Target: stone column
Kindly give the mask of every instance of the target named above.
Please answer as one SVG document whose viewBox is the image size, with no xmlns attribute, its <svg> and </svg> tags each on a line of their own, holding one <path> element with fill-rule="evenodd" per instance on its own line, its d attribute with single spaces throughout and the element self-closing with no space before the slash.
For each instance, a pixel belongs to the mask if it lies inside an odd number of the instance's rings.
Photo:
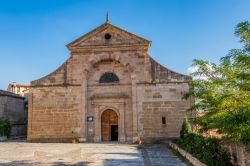
<svg viewBox="0 0 250 166">
<path fill-rule="evenodd" d="M 124 124 L 125 120 L 124 122 L 125 116 L 125 105 L 123 102 L 120 106 L 119 104 L 119 111 L 118 109 L 119 113 L 119 117 L 118 121 L 119 119 L 118 123 L 119 127 L 118 125 L 118 131 L 119 137 L 118 135 L 119 141 L 119 142 L 123 142 L 127 141 L 125 139 L 125 126 Z"/>
<path fill-rule="evenodd" d="M 32 89 L 31 87 L 29 94 L 28 110 L 28 124 L 27 139 L 29 141 L 31 141 L 32 137 L 32 121 L 33 107 L 33 94 Z"/>
<path fill-rule="evenodd" d="M 99 107 L 99 106 L 94 103 L 92 105 L 94 112 L 94 142 L 101 142 L 101 114 L 98 113 L 101 111 Z"/>
<path fill-rule="evenodd" d="M 138 118 L 139 111 L 138 113 L 138 108 L 137 93 L 137 84 L 134 82 L 132 82 L 132 104 L 133 120 L 133 136 L 132 140 L 134 143 L 137 139 L 136 132 L 137 134 L 138 128 L 138 122 L 139 124 L 138 120 L 139 116 Z"/>
<path fill-rule="evenodd" d="M 87 126 L 86 118 L 87 108 L 87 71 L 84 71 L 82 75 L 82 84 L 80 94 L 81 92 L 82 99 L 81 97 L 81 101 L 82 105 L 81 103 L 80 108 L 81 116 L 80 114 L 81 121 L 80 128 L 81 126 L 80 135 L 80 141 L 82 142 L 86 142 L 87 140 L 87 134 L 86 130 Z"/>
</svg>

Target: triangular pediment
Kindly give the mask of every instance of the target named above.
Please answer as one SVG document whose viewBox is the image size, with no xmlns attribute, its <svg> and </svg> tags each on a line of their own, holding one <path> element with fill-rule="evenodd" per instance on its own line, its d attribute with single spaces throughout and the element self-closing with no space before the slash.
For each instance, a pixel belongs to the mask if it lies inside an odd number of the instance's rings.
<svg viewBox="0 0 250 166">
<path fill-rule="evenodd" d="M 75 48 L 81 48 L 98 47 L 102 47 L 119 46 L 124 46 L 124 45 L 128 46 L 139 45 L 146 46 L 150 47 L 150 41 L 124 30 L 109 23 L 105 23 L 103 24 L 92 31 L 84 35 L 67 45 L 68 49 Z M 110 35 L 108 39 L 107 34 Z"/>
</svg>

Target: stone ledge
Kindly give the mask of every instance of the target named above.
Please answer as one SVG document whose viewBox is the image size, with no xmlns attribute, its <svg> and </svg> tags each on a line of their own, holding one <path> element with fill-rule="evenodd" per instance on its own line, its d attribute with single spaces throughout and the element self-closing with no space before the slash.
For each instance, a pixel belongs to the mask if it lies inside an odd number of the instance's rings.
<svg viewBox="0 0 250 166">
<path fill-rule="evenodd" d="M 176 150 L 184 157 L 192 164 L 195 166 L 206 166 L 205 164 L 201 162 L 196 158 L 189 153 L 184 150 L 177 145 L 173 143 L 170 141 L 166 141 L 167 144 L 172 148 Z"/>
</svg>

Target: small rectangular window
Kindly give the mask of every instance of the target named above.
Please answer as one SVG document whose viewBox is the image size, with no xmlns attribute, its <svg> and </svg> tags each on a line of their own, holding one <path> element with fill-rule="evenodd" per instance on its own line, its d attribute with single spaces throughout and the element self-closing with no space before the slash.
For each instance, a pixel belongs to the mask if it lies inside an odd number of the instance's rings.
<svg viewBox="0 0 250 166">
<path fill-rule="evenodd" d="M 162 124 L 165 125 L 166 123 L 166 117 L 162 117 Z"/>
</svg>

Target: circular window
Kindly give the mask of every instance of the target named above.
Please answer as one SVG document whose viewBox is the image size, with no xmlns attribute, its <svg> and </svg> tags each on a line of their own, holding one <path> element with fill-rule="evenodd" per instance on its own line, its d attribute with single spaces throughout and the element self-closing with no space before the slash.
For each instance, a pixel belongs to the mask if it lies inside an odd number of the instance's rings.
<svg viewBox="0 0 250 166">
<path fill-rule="evenodd" d="M 112 37 L 111 36 L 108 32 L 106 35 L 105 33 L 105 39 L 108 40 Z"/>
</svg>

